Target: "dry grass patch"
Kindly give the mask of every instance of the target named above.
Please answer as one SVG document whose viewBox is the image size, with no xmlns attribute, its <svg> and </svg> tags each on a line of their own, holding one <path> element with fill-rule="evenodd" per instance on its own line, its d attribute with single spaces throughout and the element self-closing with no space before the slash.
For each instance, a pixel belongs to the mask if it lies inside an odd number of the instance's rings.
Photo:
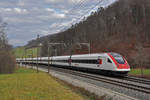
<svg viewBox="0 0 150 100">
<path fill-rule="evenodd" d="M 36 73 L 36 71 L 29 69 L 25 69 L 21 68 L 20 70 L 19 68 L 15 74 L 7 75 L 0 75 L 0 99 L 3 100 L 83 100 L 84 98 L 80 95 L 73 92 L 72 91 L 72 90 L 66 87 L 65 87 L 61 84 L 56 81 L 51 77 L 48 74 L 40 72 L 41 73 Z"/>
</svg>

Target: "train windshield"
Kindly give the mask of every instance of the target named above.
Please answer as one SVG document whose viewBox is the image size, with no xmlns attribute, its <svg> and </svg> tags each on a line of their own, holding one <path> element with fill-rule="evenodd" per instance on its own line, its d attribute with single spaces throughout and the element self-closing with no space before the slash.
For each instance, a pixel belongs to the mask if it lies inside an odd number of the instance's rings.
<svg viewBox="0 0 150 100">
<path fill-rule="evenodd" d="M 111 54 L 114 58 L 119 64 L 125 64 L 125 61 L 121 55 L 116 53 L 111 53 Z"/>
</svg>

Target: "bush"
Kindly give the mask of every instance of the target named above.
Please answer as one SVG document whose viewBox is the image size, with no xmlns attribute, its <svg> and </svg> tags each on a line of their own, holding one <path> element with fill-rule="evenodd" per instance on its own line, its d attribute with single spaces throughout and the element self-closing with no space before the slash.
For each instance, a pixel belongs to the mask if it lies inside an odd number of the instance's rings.
<svg viewBox="0 0 150 100">
<path fill-rule="evenodd" d="M 14 64 L 16 64 L 15 57 L 8 51 L 0 51 L 0 74 L 4 74 L 13 73 L 15 70 L 16 65 Z"/>
</svg>

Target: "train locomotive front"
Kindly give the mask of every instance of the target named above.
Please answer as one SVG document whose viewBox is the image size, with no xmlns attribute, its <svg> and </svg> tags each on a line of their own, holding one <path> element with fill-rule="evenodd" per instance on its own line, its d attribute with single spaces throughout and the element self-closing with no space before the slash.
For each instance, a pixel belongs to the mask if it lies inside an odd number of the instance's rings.
<svg viewBox="0 0 150 100">
<path fill-rule="evenodd" d="M 114 68 L 115 69 L 111 69 L 113 70 L 113 75 L 116 75 L 123 76 L 127 75 L 130 70 L 130 67 L 127 61 L 124 57 L 117 53 L 108 53 L 108 55 L 112 62 L 112 64 Z"/>
</svg>

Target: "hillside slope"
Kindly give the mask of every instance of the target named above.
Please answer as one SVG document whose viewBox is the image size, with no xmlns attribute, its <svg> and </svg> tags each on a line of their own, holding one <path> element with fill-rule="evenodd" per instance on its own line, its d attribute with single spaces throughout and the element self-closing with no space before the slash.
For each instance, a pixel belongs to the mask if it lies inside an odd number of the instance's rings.
<svg viewBox="0 0 150 100">
<path fill-rule="evenodd" d="M 92 53 L 99 52 L 116 52 L 120 53 L 126 57 L 132 66 L 136 66 L 140 65 L 149 66 L 149 62 L 147 60 L 150 56 L 146 54 L 150 52 L 150 47 L 149 49 L 150 39 L 150 1 L 148 0 L 120 0 L 106 8 L 104 8 L 100 7 L 97 12 L 93 12 L 88 18 L 73 26 L 67 30 L 56 34 L 45 37 L 42 37 L 39 41 L 43 43 L 42 55 L 45 56 L 47 55 L 47 41 L 52 42 L 63 42 L 67 44 L 66 48 L 58 46 L 56 47 L 58 51 L 57 54 L 59 55 L 63 55 L 73 53 L 71 54 L 84 53 L 88 53 L 88 51 L 86 47 L 80 48 L 80 50 L 74 48 L 77 48 L 76 43 L 83 42 L 87 42 L 91 44 L 91 51 Z M 38 43 L 36 40 L 31 40 L 27 46 L 32 46 Z"/>
</svg>

